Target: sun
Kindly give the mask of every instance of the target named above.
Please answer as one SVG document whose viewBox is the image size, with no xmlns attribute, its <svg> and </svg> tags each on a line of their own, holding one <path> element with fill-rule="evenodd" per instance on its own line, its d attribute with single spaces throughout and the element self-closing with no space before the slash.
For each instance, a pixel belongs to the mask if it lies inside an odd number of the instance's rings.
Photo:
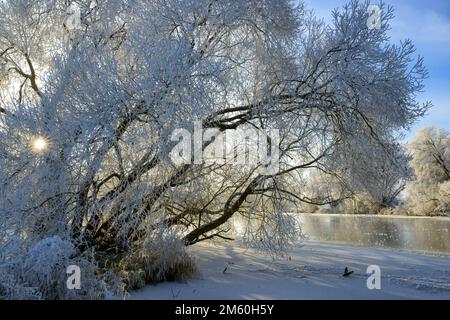
<svg viewBox="0 0 450 320">
<path fill-rule="evenodd" d="M 48 147 L 48 141 L 43 137 L 38 136 L 40 137 L 35 137 L 32 141 L 32 150 L 37 153 L 41 153 L 45 151 Z"/>
</svg>

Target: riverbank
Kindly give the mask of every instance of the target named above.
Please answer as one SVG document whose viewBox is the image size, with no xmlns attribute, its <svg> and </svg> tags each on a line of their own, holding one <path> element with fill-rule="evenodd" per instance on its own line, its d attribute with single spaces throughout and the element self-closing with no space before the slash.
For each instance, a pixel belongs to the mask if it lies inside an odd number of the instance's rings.
<svg viewBox="0 0 450 320">
<path fill-rule="evenodd" d="M 228 300 L 233 299 L 450 299 L 450 257 L 424 254 L 386 249 L 362 247 L 340 244 L 307 241 L 292 250 L 289 256 L 284 259 L 273 260 L 250 249 L 245 249 L 236 242 L 217 245 L 202 243 L 194 246 L 190 249 L 197 259 L 200 273 L 193 279 L 185 283 L 162 283 L 155 286 L 148 286 L 141 290 L 132 292 L 128 299 L 167 299 L 171 300 L 222 299 Z M 378 265 L 381 270 L 381 290 L 368 290 L 367 285 L 367 277 L 366 270 L 369 265 Z M 345 267 L 355 272 L 348 277 L 342 277 Z"/>
</svg>

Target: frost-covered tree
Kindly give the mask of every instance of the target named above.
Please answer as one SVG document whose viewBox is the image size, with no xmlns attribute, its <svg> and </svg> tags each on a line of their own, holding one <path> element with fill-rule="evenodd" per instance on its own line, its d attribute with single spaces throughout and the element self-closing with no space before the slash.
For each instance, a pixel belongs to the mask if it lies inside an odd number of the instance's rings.
<svg viewBox="0 0 450 320">
<path fill-rule="evenodd" d="M 110 253 L 126 259 L 128 253 L 156 247 L 144 244 L 162 229 L 175 229 L 183 245 L 214 238 L 228 238 L 231 218 L 239 217 L 248 222 L 247 239 L 263 249 L 278 253 L 295 240 L 297 228 L 284 208 L 286 203 L 314 203 L 304 191 L 292 188 L 291 181 L 311 169 L 325 168 L 328 157 L 338 151 L 341 144 L 357 141 L 363 143 L 370 137 L 383 136 L 386 132 L 408 127 L 430 107 L 414 100 L 426 74 L 421 58 L 413 62 L 414 46 L 410 41 L 390 45 L 387 33 L 394 10 L 382 4 L 382 29 L 367 28 L 367 2 L 353 1 L 333 13 L 333 22 L 326 26 L 301 4 L 296 6 L 289 0 L 239 1 L 194 0 L 120 0 L 76 1 L 81 14 L 77 23 L 67 23 L 67 0 L 8 0 L 0 2 L 0 70 L 2 77 L 0 115 L 0 246 L 4 252 L 13 239 L 22 254 L 17 256 L 17 266 L 50 239 L 64 246 L 73 245 L 71 256 L 62 257 L 64 261 L 83 257 L 86 263 L 94 263 Z M 204 129 L 215 128 L 219 133 L 251 128 L 268 135 L 272 129 L 279 129 L 279 171 L 270 175 L 260 174 L 261 162 L 238 167 L 230 163 L 174 164 L 170 156 L 175 144 L 170 135 L 177 129 L 192 129 L 196 121 L 202 121 Z M 4 254 L 0 264 L 8 267 L 10 254 Z M 395 152 L 386 147 L 387 155 L 395 157 Z M 213 142 L 204 142 L 205 148 Z"/>
<path fill-rule="evenodd" d="M 354 140 L 336 147 L 335 155 L 329 158 L 331 170 L 335 173 L 331 183 L 335 190 L 339 190 L 340 194 L 347 194 L 343 201 L 340 201 L 340 210 L 346 213 L 361 213 L 366 214 L 373 213 L 377 213 L 384 208 L 392 207 L 398 204 L 398 196 L 405 188 L 406 184 L 411 178 L 412 173 L 409 164 L 410 157 L 406 152 L 404 148 L 391 137 L 378 137 L 375 139 L 369 136 L 364 138 L 358 137 Z M 382 143 L 377 139 L 383 139 Z"/>
<path fill-rule="evenodd" d="M 408 184 L 408 207 L 413 214 L 420 215 L 448 215 L 450 212 L 450 138 L 449 133 L 445 129 L 431 128 L 423 128 L 417 134 L 409 146 L 413 155 L 411 162 L 415 175 L 415 180 Z"/>
</svg>

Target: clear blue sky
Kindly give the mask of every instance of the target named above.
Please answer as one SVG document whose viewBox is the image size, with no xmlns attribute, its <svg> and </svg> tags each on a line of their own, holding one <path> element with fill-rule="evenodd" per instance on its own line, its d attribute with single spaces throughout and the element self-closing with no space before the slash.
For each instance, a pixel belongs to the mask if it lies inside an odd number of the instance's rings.
<svg viewBox="0 0 450 320">
<path fill-rule="evenodd" d="M 429 73 L 424 93 L 419 95 L 419 101 L 432 101 L 434 106 L 426 117 L 417 123 L 407 135 L 405 139 L 409 140 L 414 135 L 418 128 L 426 126 L 434 126 L 444 128 L 450 131 L 450 0 L 385 0 L 384 2 L 394 7 L 395 19 L 390 22 L 391 28 L 391 38 L 393 42 L 398 42 L 403 39 L 411 39 L 417 47 L 417 53 L 424 57 Z M 304 0 L 308 7 L 314 10 L 318 16 L 329 22 L 332 9 L 342 6 L 346 1 L 342 0 Z M 371 4 L 377 4 L 380 0 L 373 0 Z"/>
</svg>

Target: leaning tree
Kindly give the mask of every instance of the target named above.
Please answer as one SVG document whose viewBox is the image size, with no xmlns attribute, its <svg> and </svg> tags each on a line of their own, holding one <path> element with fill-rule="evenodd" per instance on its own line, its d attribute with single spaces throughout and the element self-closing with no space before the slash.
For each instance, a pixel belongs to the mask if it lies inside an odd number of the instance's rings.
<svg viewBox="0 0 450 320">
<path fill-rule="evenodd" d="M 429 105 L 420 105 L 415 99 L 426 75 L 422 59 L 413 60 L 415 49 L 410 40 L 391 45 L 387 34 L 394 10 L 380 3 L 382 28 L 368 28 L 367 2 L 354 1 L 335 11 L 330 25 L 319 20 L 301 4 L 295 6 L 289 0 L 241 1 L 191 0 L 127 0 L 75 1 L 81 15 L 67 16 L 67 0 L 9 0 L 0 2 L 0 164 L 0 240 L 5 243 L 14 236 L 24 247 L 56 235 L 73 244 L 75 252 L 128 252 L 161 228 L 174 228 L 187 245 L 213 238 L 228 238 L 232 219 L 239 218 L 246 223 L 246 237 L 263 248 L 278 251 L 286 248 L 298 230 L 286 211 L 287 204 L 303 203 L 322 204 L 328 200 L 308 198 L 308 192 L 292 184 L 311 169 L 328 170 L 326 161 L 348 143 L 384 142 L 387 135 L 398 129 L 406 128 L 425 112 Z M 180 129 L 192 130 L 200 120 L 204 129 L 215 129 L 215 138 L 202 139 L 201 150 L 212 148 L 220 136 L 237 129 L 250 129 L 267 134 L 269 142 L 272 131 L 277 130 L 278 170 L 269 174 L 260 173 L 265 164 L 259 161 L 237 166 L 229 161 L 175 162 L 170 155 L 178 142 L 173 139 L 173 132 Z"/>
</svg>

